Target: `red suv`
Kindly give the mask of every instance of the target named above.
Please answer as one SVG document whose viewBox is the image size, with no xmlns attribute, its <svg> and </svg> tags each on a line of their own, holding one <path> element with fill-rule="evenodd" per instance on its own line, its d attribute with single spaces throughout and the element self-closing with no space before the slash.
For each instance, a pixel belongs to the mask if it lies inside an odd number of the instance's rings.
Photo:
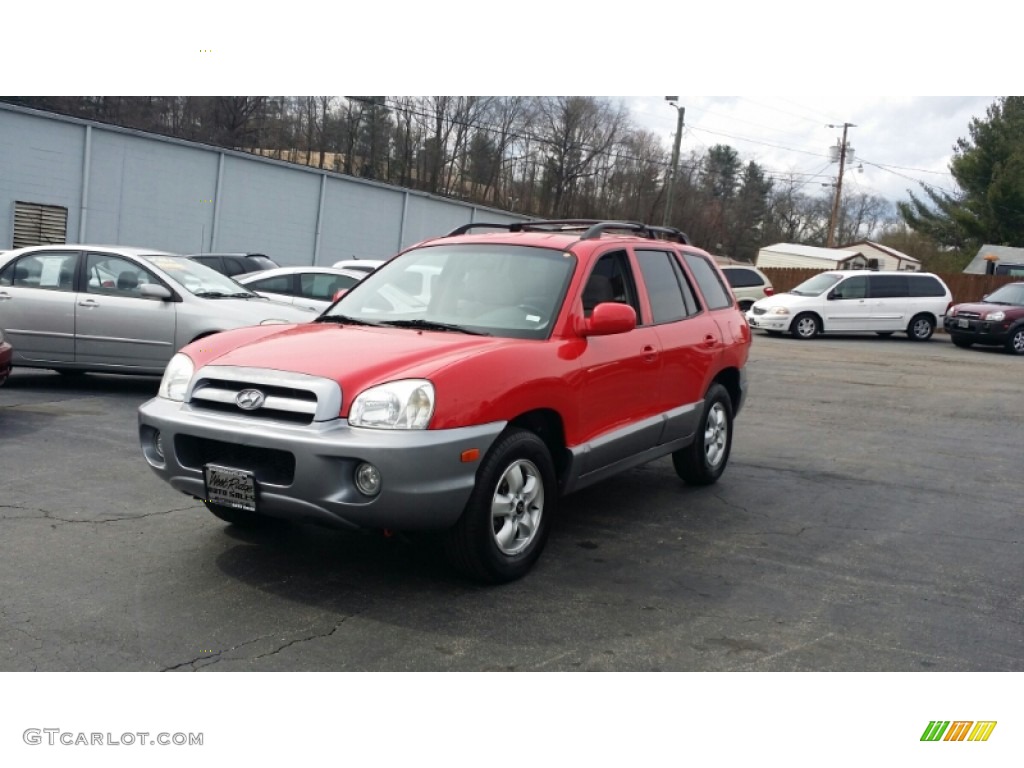
<svg viewBox="0 0 1024 768">
<path fill-rule="evenodd" d="M 715 483 L 729 461 L 734 417 L 743 403 L 751 333 L 713 259 L 674 229 L 627 222 L 537 221 L 511 224 L 471 224 L 403 251 L 359 283 L 311 323 L 225 331 L 187 346 L 169 362 L 157 396 L 139 408 L 141 450 L 151 467 L 175 488 L 202 500 L 213 514 L 231 523 L 251 526 L 270 516 L 346 527 L 397 531 L 442 530 L 447 553 L 456 567 L 492 583 L 515 579 L 526 573 L 542 552 L 559 496 L 669 454 L 680 477 L 690 485 Z"/>
<path fill-rule="evenodd" d="M 1003 346 L 1011 354 L 1024 355 L 1024 281 L 1004 285 L 978 302 L 961 304 L 951 307 L 944 317 L 944 326 L 955 346 L 967 348 L 974 344 Z"/>
</svg>

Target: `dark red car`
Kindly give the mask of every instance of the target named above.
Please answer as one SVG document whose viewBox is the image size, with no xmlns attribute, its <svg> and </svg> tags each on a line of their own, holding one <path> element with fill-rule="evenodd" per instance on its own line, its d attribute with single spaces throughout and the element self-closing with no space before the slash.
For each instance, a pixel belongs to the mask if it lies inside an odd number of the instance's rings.
<svg viewBox="0 0 1024 768">
<path fill-rule="evenodd" d="M 11 370 L 12 354 L 12 348 L 10 344 L 5 341 L 2 332 L 0 332 L 0 387 L 5 383 Z"/>
<path fill-rule="evenodd" d="M 966 348 L 974 344 L 1003 346 L 1011 354 L 1024 355 L 1024 282 L 1015 282 L 1003 286 L 985 297 L 981 302 L 960 304 L 951 308 L 945 316 L 944 327 L 955 345 Z"/>
</svg>

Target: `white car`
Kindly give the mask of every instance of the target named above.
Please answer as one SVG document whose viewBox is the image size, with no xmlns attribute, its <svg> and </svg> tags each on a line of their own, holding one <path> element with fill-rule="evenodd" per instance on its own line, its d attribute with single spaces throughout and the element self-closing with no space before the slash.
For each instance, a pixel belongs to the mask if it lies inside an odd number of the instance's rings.
<svg viewBox="0 0 1024 768">
<path fill-rule="evenodd" d="M 269 269 L 238 276 L 234 279 L 239 283 L 263 296 L 319 312 L 323 311 L 334 301 L 338 291 L 347 291 L 370 273 L 357 270 L 310 266 L 298 266 Z"/>
<path fill-rule="evenodd" d="M 930 338 L 952 304 L 952 293 L 942 280 L 934 274 L 916 272 L 828 271 L 814 276 L 787 292 L 757 300 L 746 314 L 749 327 L 773 334 L 789 333 L 797 338 L 808 339 L 824 333 L 876 332 L 880 337 L 903 331 L 913 340 L 923 341 Z"/>
<path fill-rule="evenodd" d="M 177 350 L 194 340 L 228 329 L 276 323 L 301 323 L 315 319 L 314 312 L 266 299 L 203 264 L 179 255 L 136 247 L 71 244 L 22 248 L 0 255 L 0 333 L 13 344 L 15 366 L 53 369 L 65 373 L 88 371 L 160 375 Z"/>
<path fill-rule="evenodd" d="M 349 260 L 341 260 L 332 264 L 332 268 L 341 269 L 353 269 L 369 274 L 385 263 L 385 260 L 365 259 L 351 259 Z"/>
</svg>

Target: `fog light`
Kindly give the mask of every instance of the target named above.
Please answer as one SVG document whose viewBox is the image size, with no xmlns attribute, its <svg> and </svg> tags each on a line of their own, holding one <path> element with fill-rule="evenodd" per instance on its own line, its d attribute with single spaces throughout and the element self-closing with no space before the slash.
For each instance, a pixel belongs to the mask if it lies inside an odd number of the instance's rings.
<svg viewBox="0 0 1024 768">
<path fill-rule="evenodd" d="M 379 471 L 374 465 L 367 463 L 362 463 L 355 469 L 354 479 L 357 489 L 363 494 L 367 496 L 375 496 L 380 492 L 381 486 L 381 477 Z"/>
<path fill-rule="evenodd" d="M 156 454 L 161 461 L 165 460 L 165 456 L 163 448 L 162 434 L 159 430 L 154 430 L 153 439 L 153 446 Z"/>
</svg>

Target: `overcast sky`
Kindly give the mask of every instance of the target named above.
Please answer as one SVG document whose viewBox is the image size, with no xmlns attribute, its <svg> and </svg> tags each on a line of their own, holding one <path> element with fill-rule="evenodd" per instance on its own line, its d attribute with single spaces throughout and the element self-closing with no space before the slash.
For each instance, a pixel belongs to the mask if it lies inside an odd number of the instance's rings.
<svg viewBox="0 0 1024 768">
<path fill-rule="evenodd" d="M 744 161 L 754 160 L 776 177 L 797 173 L 806 194 L 831 194 L 829 186 L 838 175 L 839 163 L 829 162 L 829 147 L 841 141 L 843 123 L 853 124 L 847 131 L 847 142 L 854 152 L 853 162 L 844 168 L 843 189 L 882 196 L 893 202 L 907 198 L 906 189 L 921 193 L 919 181 L 950 193 L 956 188 L 948 167 L 957 138 L 968 138 L 971 118 L 983 118 L 996 96 L 960 97 L 887 96 L 824 98 L 812 94 L 779 96 L 766 94 L 753 96 L 680 96 L 677 103 L 685 109 L 681 157 L 691 150 L 703 151 L 716 144 L 726 144 L 737 150 Z M 664 98 L 624 97 L 636 123 L 658 134 L 669 147 L 676 128 L 677 112 Z"/>
</svg>

